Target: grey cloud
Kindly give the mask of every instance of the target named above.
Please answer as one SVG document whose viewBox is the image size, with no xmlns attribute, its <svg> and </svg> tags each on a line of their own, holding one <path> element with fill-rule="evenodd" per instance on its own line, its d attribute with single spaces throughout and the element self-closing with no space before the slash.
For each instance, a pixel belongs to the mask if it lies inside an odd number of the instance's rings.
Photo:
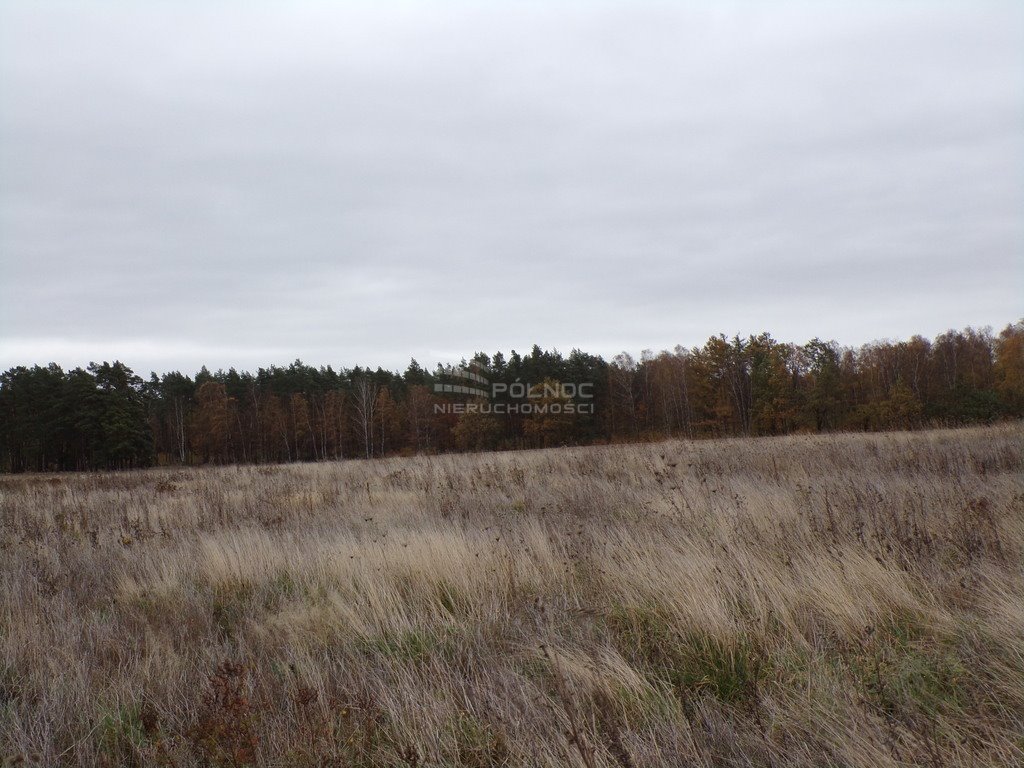
<svg viewBox="0 0 1024 768">
<path fill-rule="evenodd" d="M 411 354 L 430 365 L 443 355 L 541 344 L 603 353 L 699 343 L 711 333 L 771 330 L 780 338 L 834 337 L 845 343 L 1015 320 L 1023 312 L 1024 280 L 1024 11 L 1010 2 L 885 5 L 513 4 L 372 6 L 316 4 L 178 6 L 174 4 L 58 6 L 12 1 L 0 10 L 0 364 L 57 361 L 67 364 L 118 356 L 142 370 L 288 362 L 403 366 Z"/>
</svg>

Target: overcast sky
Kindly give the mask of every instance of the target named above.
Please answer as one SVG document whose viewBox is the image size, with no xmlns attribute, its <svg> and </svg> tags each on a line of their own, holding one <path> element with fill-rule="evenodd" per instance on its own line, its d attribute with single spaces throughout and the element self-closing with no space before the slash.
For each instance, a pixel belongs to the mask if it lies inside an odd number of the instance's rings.
<svg viewBox="0 0 1024 768">
<path fill-rule="evenodd" d="M 433 2 L 396 4 L 148 2 L 54 4 L 6 0 L 0 6 L 0 367 L 56 361 L 65 366 L 118 357 L 141 373 L 291 362 L 404 368 L 412 355 L 428 368 L 481 350 L 579 347 L 602 355 L 700 344 L 711 334 L 769 331 L 782 340 L 803 342 L 815 335 L 851 344 L 971 325 L 1000 327 L 1024 315 L 1024 3 L 703 3 Z"/>
</svg>

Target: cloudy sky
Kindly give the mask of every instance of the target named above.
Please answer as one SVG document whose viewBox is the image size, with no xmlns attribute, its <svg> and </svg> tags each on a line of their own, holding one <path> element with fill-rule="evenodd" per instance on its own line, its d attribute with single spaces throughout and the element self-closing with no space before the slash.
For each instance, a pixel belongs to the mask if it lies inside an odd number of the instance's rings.
<svg viewBox="0 0 1024 768">
<path fill-rule="evenodd" d="M 851 344 L 971 325 L 1000 327 L 1024 315 L 1024 4 L 1013 2 L 739 4 L 514 2 L 322 3 L 73 3 L 6 0 L 0 6 L 0 366 L 121 358 L 138 371 L 255 366 L 292 361 L 404 368 L 411 355 L 430 367 L 481 350 L 578 347 L 601 354 L 699 344 L 712 334 L 770 331 L 779 339 L 803 342 L 815 335 Z"/>
</svg>

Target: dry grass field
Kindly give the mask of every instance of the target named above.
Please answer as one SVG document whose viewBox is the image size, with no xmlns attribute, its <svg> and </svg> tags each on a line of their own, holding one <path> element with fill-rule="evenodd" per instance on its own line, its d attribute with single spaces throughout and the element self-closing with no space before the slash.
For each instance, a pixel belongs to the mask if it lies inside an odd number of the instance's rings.
<svg viewBox="0 0 1024 768">
<path fill-rule="evenodd" d="M 784 766 L 1011 765 L 1024 763 L 1024 428 L 1010 427 L 879 435 L 810 436 L 297 465 L 0 478 L 0 753 L 14 764 L 141 766 Z"/>
</svg>

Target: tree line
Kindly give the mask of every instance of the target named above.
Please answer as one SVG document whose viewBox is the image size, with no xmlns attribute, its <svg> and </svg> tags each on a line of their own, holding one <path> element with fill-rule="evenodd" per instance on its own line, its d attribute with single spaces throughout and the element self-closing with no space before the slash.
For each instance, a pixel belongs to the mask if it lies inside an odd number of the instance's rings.
<svg viewBox="0 0 1024 768">
<path fill-rule="evenodd" d="M 869 431 L 980 423 L 1024 416 L 1024 320 L 995 335 L 989 330 L 950 331 L 930 340 L 917 335 L 908 340 L 877 342 L 855 349 L 816 339 L 802 345 L 777 341 L 768 333 L 746 337 L 712 336 L 703 346 L 605 359 L 575 349 L 566 356 L 534 346 L 529 354 L 478 353 L 460 366 L 481 372 L 472 397 L 444 392 L 443 384 L 465 384 L 457 369 L 440 367 L 428 372 L 413 359 L 404 372 L 365 368 L 312 367 L 300 361 L 250 372 L 202 370 L 193 377 L 176 371 L 143 379 L 119 361 L 65 371 L 57 365 L 12 368 L 0 375 L 0 470 L 11 472 L 61 470 L 125 469 L 152 465 L 250 463 L 331 460 L 467 450 L 498 450 L 681 437 L 691 438 L 848 430 Z M 576 410 L 564 406 L 582 391 L 589 407 Z M 587 384 L 565 394 L 559 383 Z"/>
</svg>

